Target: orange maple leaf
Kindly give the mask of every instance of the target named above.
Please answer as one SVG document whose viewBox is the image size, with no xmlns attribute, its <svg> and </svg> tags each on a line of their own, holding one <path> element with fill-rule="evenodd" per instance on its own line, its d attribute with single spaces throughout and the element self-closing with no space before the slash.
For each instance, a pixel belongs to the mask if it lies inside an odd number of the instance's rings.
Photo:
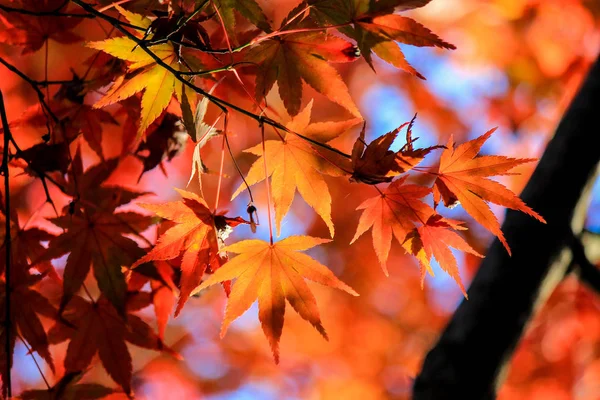
<svg viewBox="0 0 600 400">
<path fill-rule="evenodd" d="M 230 324 L 241 315 L 258 299 L 259 315 L 263 331 L 270 343 L 276 364 L 279 360 L 279 343 L 283 327 L 286 299 L 301 317 L 312 324 L 324 338 L 328 338 L 321 321 L 315 298 L 303 278 L 345 291 L 350 294 L 357 296 L 355 291 L 337 278 L 328 268 L 310 257 L 299 252 L 330 241 L 331 240 L 304 236 L 292 236 L 273 244 L 260 240 L 246 240 L 227 246 L 222 250 L 239 254 L 223 266 L 198 287 L 197 292 L 217 283 L 236 279 L 229 297 L 220 336 L 224 336 Z"/>
<path fill-rule="evenodd" d="M 273 201 L 274 199 L 276 228 L 279 234 L 282 219 L 288 212 L 293 200 L 297 189 L 304 199 L 321 217 L 327 225 L 333 238 L 334 228 L 331 218 L 331 195 L 322 174 L 338 176 L 344 173 L 334 162 L 326 157 L 333 155 L 331 151 L 311 144 L 307 139 L 324 144 L 334 139 L 362 120 L 357 118 L 339 122 L 309 123 L 312 106 L 312 102 L 286 126 L 290 131 L 301 134 L 305 137 L 304 139 L 293 133 L 287 133 L 283 140 L 265 140 L 265 154 L 268 173 L 271 178 Z M 244 151 L 260 156 L 251 167 L 246 178 L 246 182 L 249 186 L 265 180 L 264 161 L 262 143 Z M 233 193 L 232 200 L 247 186 L 242 185 Z"/>
<path fill-rule="evenodd" d="M 141 206 L 168 220 L 177 223 L 160 236 L 155 247 L 132 265 L 132 269 L 149 261 L 170 260 L 182 255 L 180 287 L 180 295 L 175 314 L 177 316 L 192 292 L 200 283 L 205 271 L 208 269 L 213 272 L 219 268 L 222 262 L 219 253 L 219 245 L 215 223 L 215 217 L 204 200 L 195 194 L 180 189 L 176 189 L 183 198 L 183 201 L 171 202 L 163 204 L 138 204 Z M 240 223 L 240 220 L 219 216 L 232 225 Z"/>
<path fill-rule="evenodd" d="M 466 212 L 498 238 L 510 255 L 511 252 L 502 232 L 498 221 L 486 201 L 523 212 L 545 223 L 546 221 L 512 192 L 500 183 L 486 177 L 497 175 L 515 175 L 510 170 L 519 165 L 537 160 L 535 159 L 518 159 L 501 156 L 478 156 L 481 147 L 496 129 L 495 127 L 478 138 L 459 145 L 455 148 L 453 137 L 450 138 L 441 156 L 439 168 L 433 190 L 435 206 L 442 200 L 446 206 L 451 207 L 460 203 Z"/>
<path fill-rule="evenodd" d="M 388 272 L 386 265 L 392 241 L 392 236 L 396 238 L 399 243 L 403 243 L 408 233 L 414 229 L 417 223 L 425 224 L 429 217 L 435 213 L 432 207 L 420 200 L 431 192 L 430 188 L 405 183 L 407 177 L 403 177 L 391 183 L 386 190 L 378 196 L 368 199 L 356 208 L 363 209 L 356 232 L 351 244 L 355 242 L 363 233 L 372 228 L 373 245 L 379 261 L 386 276 Z"/>
<path fill-rule="evenodd" d="M 426 271 L 432 276 L 434 276 L 430 263 L 432 256 L 436 259 L 442 269 L 450 275 L 458 284 L 465 297 L 467 297 L 466 291 L 460 278 L 456 260 L 449 247 L 472 254 L 479 257 L 485 257 L 473 249 L 455 230 L 467 230 L 462 226 L 463 222 L 446 218 L 436 214 L 431 216 L 424 225 L 418 227 L 409 234 L 403 244 L 403 246 L 407 252 L 415 256 L 419 260 L 421 275 L 421 286 L 423 286 Z"/>
<path fill-rule="evenodd" d="M 350 180 L 371 184 L 375 184 L 392 181 L 394 177 L 399 175 L 412 169 L 423 160 L 425 156 L 433 150 L 444 146 L 436 146 L 420 149 L 414 149 L 413 142 L 417 140 L 412 138 L 412 129 L 416 116 L 408 123 L 403 124 L 394 130 L 375 139 L 370 144 L 366 145 L 365 140 L 365 125 L 353 147 L 351 160 L 353 173 Z M 407 125 L 406 143 L 397 153 L 389 150 L 401 129 Z"/>
</svg>

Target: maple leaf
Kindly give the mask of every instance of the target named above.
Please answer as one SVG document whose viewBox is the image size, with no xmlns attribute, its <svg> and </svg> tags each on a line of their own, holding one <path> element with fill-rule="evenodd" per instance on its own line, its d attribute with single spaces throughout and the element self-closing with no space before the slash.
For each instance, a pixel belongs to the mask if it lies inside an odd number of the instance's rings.
<svg viewBox="0 0 600 400">
<path fill-rule="evenodd" d="M 131 394 L 132 363 L 131 356 L 125 342 L 129 342 L 137 346 L 153 350 L 168 352 L 176 356 L 162 341 L 144 321 L 129 311 L 124 318 L 103 296 L 93 304 L 76 295 L 63 312 L 62 318 L 69 324 L 58 322 L 50 329 L 49 334 L 52 343 L 59 343 L 70 339 L 68 346 L 64 363 L 65 370 L 69 373 L 85 370 L 90 364 L 93 357 L 97 352 L 105 370 L 114 381 L 122 387 L 126 394 Z"/>
<path fill-rule="evenodd" d="M 86 209 L 76 212 L 72 215 L 49 219 L 52 223 L 66 230 L 65 232 L 50 241 L 49 248 L 46 258 L 57 258 L 66 253 L 70 253 L 67 259 L 64 275 L 64 291 L 60 306 L 61 312 L 81 287 L 92 265 L 95 278 L 101 291 L 113 304 L 119 311 L 123 313 L 126 287 L 122 267 L 130 265 L 141 255 L 142 251 L 135 241 L 122 235 L 129 234 L 135 234 L 146 229 L 154 222 L 152 218 L 131 212 L 105 212 L 93 213 Z"/>
<path fill-rule="evenodd" d="M 303 32 L 305 33 L 284 34 L 263 41 L 248 51 L 246 58 L 247 62 L 259 64 L 259 72 L 256 79 L 256 98 L 261 102 L 277 80 L 279 88 L 279 93 L 289 114 L 295 116 L 300 110 L 302 95 L 302 80 L 334 102 L 345 108 L 356 117 L 362 118 L 349 93 L 346 85 L 335 68 L 331 66 L 329 62 L 341 63 L 353 61 L 357 58 L 354 45 L 338 37 L 322 32 Z M 283 20 L 282 26 L 290 29 Z"/>
<path fill-rule="evenodd" d="M 402 125 L 394 130 L 377 138 L 367 145 L 364 140 L 365 136 L 365 125 L 353 147 L 351 160 L 353 173 L 350 180 L 366 183 L 371 185 L 386 182 L 391 182 L 394 177 L 410 170 L 422 161 L 427 154 L 434 150 L 444 146 L 434 146 L 421 149 L 414 149 L 413 143 L 418 139 L 412 139 L 412 127 L 416 117 L 416 114 L 411 121 Z M 407 125 L 406 143 L 399 151 L 395 152 L 389 150 L 401 129 Z"/>
<path fill-rule="evenodd" d="M 273 244 L 259 240 L 246 240 L 230 245 L 221 250 L 239 254 L 214 273 L 195 290 L 195 293 L 217 283 L 236 279 L 229 297 L 221 330 L 221 337 L 224 336 L 230 324 L 241 315 L 258 299 L 259 315 L 263 331 L 270 343 L 276 363 L 279 363 L 279 343 L 283 327 L 286 299 L 301 317 L 312 324 L 324 338 L 328 338 L 320 319 L 316 301 L 304 278 L 339 289 L 356 296 L 358 295 L 354 290 L 341 281 L 325 266 L 301 252 L 331 240 L 305 236 L 292 236 Z"/>
<path fill-rule="evenodd" d="M 510 249 L 502 232 L 498 221 L 486 201 L 523 212 L 544 223 L 544 219 L 529 207 L 511 191 L 501 184 L 487 177 L 497 175 L 514 175 L 509 171 L 521 164 L 536 161 L 535 159 L 518 159 L 501 156 L 482 156 L 478 154 L 482 146 L 496 129 L 494 128 L 477 138 L 459 145 L 455 148 L 453 137 L 450 138 L 441 156 L 439 168 L 433 190 L 435 206 L 439 203 L 441 198 L 445 205 L 451 207 L 460 203 L 466 212 L 498 238 L 511 255 Z"/>
<path fill-rule="evenodd" d="M 3 327 L 0 331 L 0 340 L 5 344 L 9 338 L 10 344 L 9 354 L 6 354 L 6 346 L 0 346 L 0 374 L 3 383 L 2 392 L 6 396 L 6 375 L 8 360 L 10 359 L 10 365 L 14 365 L 12 361 L 15 343 L 17 335 L 24 339 L 32 350 L 38 353 L 46 362 L 54 373 L 53 359 L 49 350 L 49 341 L 39 316 L 42 315 L 49 318 L 57 317 L 57 311 L 43 295 L 30 288 L 42 279 L 44 275 L 25 275 L 21 274 L 13 277 L 10 288 L 11 306 L 10 314 L 11 318 L 10 324 L 6 324 L 6 296 L 7 292 L 4 280 L 0 281 L 0 321 Z"/>
<path fill-rule="evenodd" d="M 426 46 L 433 46 L 446 49 L 455 49 L 454 45 L 446 42 L 419 23 L 410 18 L 394 14 L 394 11 L 403 11 L 423 6 L 429 2 L 424 0 L 418 1 L 404 1 L 400 0 L 382 1 L 360 0 L 349 3 L 343 0 L 313 0 L 308 2 L 311 6 L 311 15 L 316 21 L 327 24 L 339 25 L 338 30 L 356 41 L 361 53 L 370 66 L 374 69 L 372 57 L 373 52 L 385 61 L 418 77 L 424 79 L 422 75 L 409 64 L 401 50 L 395 42 L 421 47 Z"/>
<path fill-rule="evenodd" d="M 456 260 L 449 247 L 472 254 L 479 257 L 485 257 L 473 249 L 455 230 L 466 230 L 461 221 L 449 219 L 436 214 L 431 216 L 424 225 L 418 227 L 409 234 L 403 244 L 403 246 L 407 252 L 415 256 L 419 262 L 421 275 L 421 286 L 423 286 L 426 270 L 432 277 L 434 274 L 430 264 L 432 256 L 436 259 L 442 269 L 446 272 L 456 281 L 465 297 L 467 297 L 466 291 L 461 281 Z"/>
<path fill-rule="evenodd" d="M 172 287 L 162 284 L 155 280 L 151 281 L 152 295 L 152 299 L 155 311 L 158 334 L 161 339 L 164 339 L 164 337 L 169 317 L 176 303 L 177 299 Z"/>
<path fill-rule="evenodd" d="M 195 93 L 176 78 L 174 74 L 156 63 L 150 55 L 133 40 L 127 37 L 118 37 L 96 42 L 88 42 L 88 47 L 100 50 L 120 59 L 131 62 L 128 69 L 133 75 L 127 78 L 123 76 L 117 79 L 107 94 L 93 106 L 97 108 L 103 107 L 128 98 L 143 90 L 140 123 L 138 127 L 138 137 L 142 137 L 147 128 L 156 120 L 169 104 L 174 93 L 181 103 L 184 92 L 190 102 L 195 98 Z M 193 61 L 181 62 L 179 55 L 171 43 L 164 43 L 152 46 L 151 51 L 166 64 L 178 71 L 187 71 L 187 66 Z M 149 18 L 125 10 L 118 6 L 114 6 L 132 23 L 136 23 L 143 28 L 148 28 L 152 22 Z"/>
<path fill-rule="evenodd" d="M 156 261 L 143 264 L 134 269 L 130 269 L 126 275 L 128 291 L 128 310 L 139 310 L 153 303 L 155 312 L 159 338 L 163 339 L 169 317 L 175 305 L 177 299 L 176 294 L 178 291 L 173 279 L 175 271 L 169 263 L 162 261 Z M 149 283 L 152 291 L 150 292 L 140 291 Z M 138 298 L 138 304 L 134 307 L 132 298 Z"/>
<path fill-rule="evenodd" d="M 122 188 L 101 186 L 118 164 L 116 158 L 90 167 L 84 174 L 81 162 L 81 154 L 78 148 L 69 172 L 70 179 L 64 185 L 67 193 L 73 195 L 77 200 L 65 208 L 65 215 L 50 219 L 52 223 L 64 229 L 63 233 L 49 241 L 48 249 L 40 261 L 53 259 L 70 252 L 65 266 L 63 292 L 60 307 L 61 312 L 81 287 L 92 265 L 95 277 L 101 291 L 121 313 L 124 313 L 126 284 L 121 268 L 132 264 L 143 252 L 136 242 L 122 235 L 140 233 L 155 222 L 153 218 L 132 212 L 115 212 L 116 207 L 126 204 L 143 193 L 132 192 Z"/>
<path fill-rule="evenodd" d="M 204 163 L 201 156 L 201 150 L 210 140 L 218 135 L 221 131 L 215 128 L 214 125 L 208 125 L 204 120 L 208 109 L 209 99 L 205 97 L 197 104 L 196 109 L 193 115 L 190 106 L 184 96 L 184 101 L 181 105 L 182 111 L 182 118 L 188 134 L 196 144 L 194 148 L 192 163 L 192 170 L 187 185 L 188 187 L 195 175 L 198 175 L 198 185 L 202 191 L 202 175 L 208 172 L 208 169 Z M 210 95 L 218 85 L 214 85 L 209 92 Z"/>
<path fill-rule="evenodd" d="M 286 125 L 292 133 L 287 133 L 282 140 L 265 140 L 265 155 L 263 155 L 262 143 L 244 151 L 260 156 L 251 167 L 246 177 L 246 182 L 249 186 L 265 180 L 264 162 L 266 157 L 268 175 L 271 179 L 272 194 L 274 202 L 276 227 L 279 235 L 282 220 L 289 210 L 297 190 L 308 204 L 319 214 L 328 227 L 332 238 L 334 234 L 334 227 L 331 218 L 331 195 L 322 174 L 338 176 L 344 172 L 328 159 L 329 150 L 316 146 L 308 140 L 324 144 L 334 139 L 361 121 L 357 118 L 339 122 L 309 123 L 312 107 L 312 100 L 299 115 Z M 241 185 L 233 194 L 232 199 L 244 190 L 247 186 Z M 300 137 L 294 133 L 300 133 L 304 138 Z"/>
<path fill-rule="evenodd" d="M 57 177 L 56 180 L 64 190 L 65 194 L 72 196 L 75 200 L 70 205 L 74 210 L 76 206 L 81 206 L 89 209 L 88 211 L 92 212 L 103 211 L 110 212 L 118 207 L 126 204 L 143 195 L 152 194 L 149 192 L 136 192 L 123 187 L 103 184 L 112 175 L 119 165 L 119 158 L 114 158 L 106 159 L 102 162 L 91 166 L 84 171 L 80 146 L 76 151 L 67 174 L 67 179 L 61 176 Z"/>
<path fill-rule="evenodd" d="M 47 16 L 36 16 L 32 19 L 30 15 L 13 12 L 7 18 L 0 14 L 0 42 L 8 44 L 22 47 L 22 54 L 28 54 L 36 51 L 42 48 L 51 39 L 63 44 L 71 44 L 80 41 L 81 37 L 71 31 L 74 28 L 83 20 L 80 18 L 76 18 L 46 15 Z M 61 0 L 40 1 L 38 0 L 21 0 L 20 3 L 23 9 L 36 12 L 63 11 L 67 8 L 68 3 Z"/>
<path fill-rule="evenodd" d="M 379 261 L 386 276 L 388 272 L 386 265 L 393 236 L 401 245 L 408 234 L 415 229 L 417 223 L 425 224 L 429 217 L 435 213 L 432 207 L 420 200 L 431 192 L 429 188 L 417 185 L 406 184 L 407 177 L 403 177 L 390 184 L 386 190 L 379 195 L 366 200 L 356 208 L 363 211 L 354 237 L 350 244 L 355 242 L 363 233 L 372 228 L 373 245 Z"/>
<path fill-rule="evenodd" d="M 201 23 L 211 18 L 209 15 L 201 15 L 195 18 L 192 14 L 187 14 L 187 10 L 180 8 L 180 9 L 167 12 L 156 10 L 153 11 L 157 18 L 153 20 L 146 32 L 151 33 L 154 40 L 170 39 L 172 43 L 176 44 L 178 50 L 182 43 L 191 44 L 200 49 L 210 49 L 210 39 L 208 33 Z M 196 15 L 209 4 L 205 2 L 193 11 Z"/>
<path fill-rule="evenodd" d="M 212 213 L 203 199 L 193 193 L 182 190 L 176 189 L 179 194 L 183 197 L 183 201 L 171 202 L 163 204 L 148 204 L 144 203 L 139 205 L 176 224 L 159 237 L 155 246 L 145 255 L 135 262 L 132 266 L 132 269 L 146 262 L 170 260 L 182 255 L 180 287 L 180 295 L 175 314 L 177 316 L 192 292 L 200 283 L 206 270 L 214 272 L 220 267 L 222 262 L 219 253 L 219 245 L 215 223 L 216 216 Z M 222 217 L 227 221 L 233 219 Z"/>
<path fill-rule="evenodd" d="M 162 161 L 170 161 L 184 150 L 187 139 L 186 131 L 179 117 L 171 113 L 166 112 L 153 123 L 148 129 L 146 133 L 146 140 L 140 143 L 134 153 L 139 160 L 143 163 L 143 169 L 138 180 L 147 172 L 159 166 L 165 176 L 167 175 Z"/>
<path fill-rule="evenodd" d="M 65 142 L 50 144 L 43 142 L 34 145 L 18 153 L 16 158 L 13 162 L 15 166 L 22 168 L 24 172 L 34 177 L 42 177 L 44 172 L 51 172 L 58 171 L 65 173 L 69 166 L 69 147 Z"/>
<path fill-rule="evenodd" d="M 13 276 L 21 277 L 28 276 L 29 269 L 33 267 L 42 274 L 50 276 L 56 282 L 62 281 L 50 262 L 43 262 L 35 263 L 47 250 L 41 243 L 51 239 L 56 236 L 42 229 L 33 227 L 26 229 L 19 226 L 17 215 L 13 215 L 11 219 L 11 261 Z M 4 274 L 6 266 L 6 238 L 5 232 L 1 232 L 0 237 L 2 244 L 0 248 L 0 275 Z M 0 223 L 5 224 L 5 216 L 0 213 Z"/>
<path fill-rule="evenodd" d="M 83 377 L 83 372 L 67 372 L 62 378 L 51 387 L 45 390 L 41 389 L 27 390 L 22 392 L 18 397 L 23 400 L 57 400 L 61 399 L 76 400 L 94 400 L 103 398 L 113 393 L 113 389 L 94 383 L 76 383 Z"/>
<path fill-rule="evenodd" d="M 50 108 L 59 121 L 55 124 L 53 120 L 48 118 L 46 110 L 41 105 L 37 104 L 27 109 L 18 119 L 11 123 L 11 127 L 16 127 L 31 126 L 40 129 L 48 129 L 48 124 L 51 124 L 52 139 L 56 143 L 52 146 L 59 146 L 63 143 L 69 143 L 76 139 L 81 132 L 86 141 L 98 156 L 102 159 L 104 158 L 102 148 L 102 124 L 108 124 L 117 125 L 116 120 L 107 112 L 103 110 L 93 108 L 89 105 L 72 101 L 68 99 L 63 99 L 57 98 L 47 103 Z M 61 167 L 64 163 L 60 157 L 59 159 Z"/>
</svg>

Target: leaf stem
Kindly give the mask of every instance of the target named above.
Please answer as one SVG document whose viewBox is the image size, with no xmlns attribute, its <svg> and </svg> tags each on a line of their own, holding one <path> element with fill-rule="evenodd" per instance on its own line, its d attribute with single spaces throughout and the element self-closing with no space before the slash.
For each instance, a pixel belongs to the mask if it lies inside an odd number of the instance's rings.
<svg viewBox="0 0 600 400">
<path fill-rule="evenodd" d="M 249 195 L 250 200 L 253 204 L 254 201 L 251 189 L 246 180 L 233 154 L 227 135 L 224 136 L 224 137 L 228 151 L 235 167 L 244 184 L 245 185 Z"/>
<path fill-rule="evenodd" d="M 224 127 L 222 144 L 221 151 L 221 155 L 219 172 L 219 176 L 217 188 L 213 214 L 215 214 L 218 208 L 220 196 L 223 177 L 224 164 L 225 152 L 226 138 L 228 126 L 228 113 L 225 113 L 224 120 Z"/>
<path fill-rule="evenodd" d="M 265 177 L 265 183 L 267 191 L 267 204 L 268 220 L 270 240 L 270 244 L 273 245 L 273 231 L 272 227 L 271 206 L 271 195 L 268 172 L 266 152 L 265 139 L 264 125 L 262 124 L 260 125 L 261 131 L 262 149 L 262 153 L 264 167 Z"/>
<path fill-rule="evenodd" d="M 223 30 L 224 37 L 226 41 L 227 46 L 229 55 L 230 55 L 231 63 L 233 62 L 233 53 L 231 43 L 224 22 L 218 7 L 217 8 L 212 0 L 211 1 L 211 3 L 218 17 L 221 26 Z"/>
<path fill-rule="evenodd" d="M 96 304 L 96 301 L 91 294 L 85 283 L 86 282 L 82 283 L 82 286 L 84 290 L 89 298 L 91 303 Z"/>
<path fill-rule="evenodd" d="M 248 46 L 255 45 L 263 41 L 270 39 L 274 37 L 286 35 L 291 34 L 304 33 L 317 32 L 329 29 L 333 29 L 348 26 L 352 24 L 352 20 L 341 24 L 324 26 L 322 27 L 316 27 L 302 28 L 286 30 L 279 30 L 256 38 L 252 40 L 247 44 Z"/>
<path fill-rule="evenodd" d="M 30 78 L 24 73 L 1 57 L 0 58 L 0 64 L 4 65 L 5 67 L 25 81 L 33 88 L 37 95 L 40 103 L 43 109 L 45 110 L 55 123 L 59 123 L 59 119 L 52 111 L 46 101 L 43 93 L 40 88 L 38 83 Z"/>
<path fill-rule="evenodd" d="M 176 29 L 169 33 L 166 37 L 166 39 L 168 39 L 178 32 L 194 18 L 198 13 L 202 11 L 207 4 L 208 4 L 209 0 L 204 0 L 193 12 L 182 21 L 182 23 L 177 25 Z"/>
</svg>

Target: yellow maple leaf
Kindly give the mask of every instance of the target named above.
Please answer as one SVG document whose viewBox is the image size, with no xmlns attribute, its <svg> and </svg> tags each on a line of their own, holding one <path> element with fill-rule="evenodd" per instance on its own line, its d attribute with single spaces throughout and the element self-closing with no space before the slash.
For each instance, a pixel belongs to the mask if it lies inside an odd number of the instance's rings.
<svg viewBox="0 0 600 400">
<path fill-rule="evenodd" d="M 279 343 L 283 327 L 286 299 L 301 317 L 312 324 L 326 340 L 327 335 L 321 321 L 315 298 L 303 278 L 345 291 L 350 294 L 359 296 L 354 290 L 340 280 L 325 266 L 308 256 L 299 252 L 330 241 L 331 240 L 299 235 L 290 237 L 273 244 L 260 240 L 244 240 L 226 247 L 221 250 L 239 254 L 219 269 L 198 287 L 194 292 L 198 292 L 214 284 L 235 279 L 228 301 L 221 331 L 221 337 L 224 336 L 230 324 L 241 315 L 258 299 L 260 321 L 264 332 L 271 345 L 275 361 L 279 362 Z"/>
<path fill-rule="evenodd" d="M 279 235 L 282 220 L 289 210 L 297 190 L 308 204 L 319 214 L 329 228 L 332 238 L 334 234 L 334 228 L 331 216 L 331 196 L 323 174 L 338 176 L 344 172 L 328 158 L 335 155 L 329 150 L 315 146 L 306 140 L 292 133 L 287 133 L 283 140 L 265 140 L 265 152 L 268 174 L 271 178 L 273 201 L 274 199 L 276 227 Z M 302 112 L 297 115 L 287 126 L 290 131 L 299 133 L 308 138 L 324 144 L 334 139 L 362 120 L 357 118 L 336 122 L 313 123 L 309 125 L 312 107 L 312 100 Z M 251 167 L 245 180 L 249 186 L 265 180 L 264 161 L 262 143 L 244 151 L 260 156 Z M 247 186 L 243 185 L 234 192 L 232 199 L 242 192 Z"/>
<path fill-rule="evenodd" d="M 117 78 L 108 93 L 93 106 L 97 109 L 130 97 L 144 89 L 141 102 L 142 107 L 140 122 L 138 130 L 138 137 L 142 136 L 146 130 L 160 115 L 167 107 L 174 92 L 180 103 L 185 92 L 190 104 L 195 104 L 195 92 L 184 84 L 165 68 L 157 64 L 155 60 L 133 40 L 127 37 L 117 37 L 100 41 L 87 43 L 88 47 L 103 51 L 119 59 L 130 62 L 127 72 L 134 74 L 132 78 L 121 77 Z M 171 42 L 150 46 L 150 50 L 166 64 L 178 71 L 188 71 L 187 67 L 188 63 L 182 63 Z M 131 24 L 145 28 L 149 27 L 152 21 L 147 17 L 127 11 L 120 7 L 116 6 L 119 11 Z"/>
</svg>

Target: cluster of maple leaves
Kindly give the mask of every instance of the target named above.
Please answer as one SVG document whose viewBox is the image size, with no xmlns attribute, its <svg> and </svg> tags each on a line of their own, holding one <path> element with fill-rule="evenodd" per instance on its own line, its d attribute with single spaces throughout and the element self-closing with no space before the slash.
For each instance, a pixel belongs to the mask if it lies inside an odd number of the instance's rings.
<svg viewBox="0 0 600 400">
<path fill-rule="evenodd" d="M 332 176 L 375 187 L 380 193 L 360 204 L 361 216 L 352 242 L 371 229 L 375 251 L 384 273 L 393 237 L 420 263 L 422 280 L 430 272 L 433 258 L 454 278 L 466 296 L 451 248 L 481 256 L 458 234 L 464 223 L 438 214 L 440 202 L 449 208 L 459 204 L 478 222 L 498 237 L 510 251 L 488 202 L 525 212 L 543 222 L 542 218 L 491 176 L 511 174 L 512 168 L 532 160 L 478 154 L 493 131 L 457 146 L 451 137 L 445 145 L 418 149 L 413 133 L 414 120 L 366 144 L 364 121 L 334 63 L 351 62 L 362 57 L 374 69 L 373 55 L 417 77 L 423 78 L 407 61 L 397 43 L 451 49 L 455 48 L 414 20 L 397 13 L 426 5 L 431 0 L 311 0 L 302 2 L 275 28 L 254 0 L 147 1 L 90 4 L 80 0 L 21 0 L 0 7 L 0 42 L 20 47 L 24 55 L 47 47 L 49 39 L 99 50 L 86 62 L 86 74 L 62 83 L 53 98 L 44 98 L 9 124 L 13 135 L 11 165 L 58 188 L 72 200 L 49 221 L 62 230 L 57 236 L 38 228 L 21 227 L 15 212 L 4 213 L 11 220 L 10 249 L 4 241 L 0 256 L 0 272 L 10 269 L 10 283 L 4 278 L 0 291 L 0 315 L 8 329 L 2 329 L 0 355 L 4 393 L 17 337 L 54 368 L 49 345 L 68 341 L 64 378 L 49 391 L 99 398 L 110 391 L 98 385 L 76 383 L 97 353 L 108 374 L 127 394 L 131 393 L 132 363 L 125 343 L 178 355 L 162 341 L 172 307 L 177 316 L 190 296 L 220 282 L 228 298 L 221 334 L 258 299 L 260 321 L 277 362 L 287 300 L 294 310 L 327 338 L 315 300 L 305 279 L 358 295 L 323 265 L 302 252 L 332 240 L 301 235 L 267 241 L 252 239 L 225 245 L 228 235 L 238 224 L 255 224 L 256 205 L 250 204 L 248 220 L 230 217 L 210 207 L 202 195 L 178 189 L 182 200 L 162 204 L 138 203 L 157 217 L 119 209 L 147 193 L 105 183 L 125 155 L 134 154 L 143 164 L 144 174 L 176 156 L 187 136 L 196 143 L 191 176 L 207 171 L 200 154 L 207 141 L 218 138 L 228 147 L 228 113 L 239 113 L 256 121 L 257 144 L 245 151 L 258 157 L 232 197 L 250 192 L 253 185 L 265 181 L 270 200 L 267 206 L 269 227 L 272 200 L 277 235 L 297 191 L 326 224 L 333 239 L 335 230 L 331 215 L 332 199 L 324 176 Z M 353 117 L 339 122 L 311 122 L 312 101 L 302 107 L 303 82 L 348 111 Z M 124 115 L 122 157 L 106 158 L 102 150 L 103 124 L 117 124 L 116 117 Z M 74 31 L 83 20 L 94 18 L 112 28 L 106 40 L 88 41 Z M 284 124 L 270 118 L 265 98 L 275 85 L 291 120 Z M 19 128 L 32 127 L 45 132 L 40 143 L 22 151 L 17 145 Z M 329 143 L 362 123 L 362 129 L 349 155 Z M 41 295 L 35 288 L 44 278 L 61 288 L 57 304 Z M 100 160 L 84 170 L 80 146 L 75 142 L 81 135 Z M 156 333 L 135 312 L 153 303 L 160 332 Z M 84 284 L 91 269 L 102 296 L 93 298 Z M 440 153 L 439 166 L 430 169 L 418 166 L 429 153 Z M 158 223 L 161 235 L 153 245 L 141 233 Z M 212 125 L 204 120 L 210 102 L 222 112 Z M 410 183 L 415 173 L 433 177 L 433 187 Z M 239 90 L 255 104 L 251 110 L 234 103 Z M 50 261 L 68 254 L 62 276 L 56 272 Z M 400 133 L 405 131 L 405 145 L 398 151 L 389 150 Z M 180 115 L 165 111 L 174 97 L 181 110 Z M 56 321 L 47 332 L 39 316 Z M 277 139 L 265 140 L 264 131 L 273 128 Z M 23 398 L 40 398 L 44 394 L 30 391 Z M 39 81 L 28 79 L 33 88 L 43 87 Z M 12 298 L 7 322 L 7 296 Z"/>
</svg>

